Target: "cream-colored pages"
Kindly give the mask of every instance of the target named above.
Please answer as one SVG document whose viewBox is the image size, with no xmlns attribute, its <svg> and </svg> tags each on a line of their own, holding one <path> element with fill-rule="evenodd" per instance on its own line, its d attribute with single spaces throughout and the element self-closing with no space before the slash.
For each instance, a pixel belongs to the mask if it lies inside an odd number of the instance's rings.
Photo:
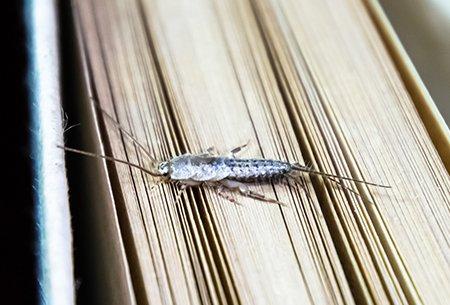
<svg viewBox="0 0 450 305">
<path fill-rule="evenodd" d="M 345 189 L 329 179 L 304 174 L 304 184 L 253 184 L 251 189 L 283 202 L 286 206 L 266 203 L 231 192 L 236 204 L 220 196 L 215 189 L 207 186 L 193 187 L 181 192 L 175 184 L 163 183 L 139 170 L 124 164 L 108 163 L 108 173 L 111 185 L 128 265 L 132 303 L 151 304 L 446 304 L 450 298 L 450 179 L 402 81 L 363 3 L 359 0 L 115 0 L 73 0 L 73 8 L 94 100 L 159 161 L 184 153 L 201 153 L 211 146 L 224 153 L 249 141 L 249 147 L 239 157 L 279 159 L 309 165 L 320 171 L 390 185 L 389 189 L 344 181 Z M 144 152 L 101 111 L 97 111 L 105 154 L 144 166 L 151 164 Z"/>
</svg>

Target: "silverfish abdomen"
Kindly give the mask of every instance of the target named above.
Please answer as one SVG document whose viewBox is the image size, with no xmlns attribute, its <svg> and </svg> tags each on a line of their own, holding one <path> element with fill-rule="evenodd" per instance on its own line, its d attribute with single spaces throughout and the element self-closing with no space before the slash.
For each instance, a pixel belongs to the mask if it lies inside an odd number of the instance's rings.
<svg viewBox="0 0 450 305">
<path fill-rule="evenodd" d="M 291 167 L 290 163 L 282 161 L 277 160 L 263 159 L 239 159 L 227 158 L 223 161 L 230 170 L 230 175 L 226 178 L 240 181 L 263 180 L 267 180 L 279 177 L 284 175 L 291 171 Z"/>
</svg>

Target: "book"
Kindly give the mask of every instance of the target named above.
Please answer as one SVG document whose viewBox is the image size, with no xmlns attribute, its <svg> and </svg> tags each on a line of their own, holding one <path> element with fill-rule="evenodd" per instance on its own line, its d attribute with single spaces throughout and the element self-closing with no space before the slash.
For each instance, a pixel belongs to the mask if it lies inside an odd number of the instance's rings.
<svg viewBox="0 0 450 305">
<path fill-rule="evenodd" d="M 252 185 L 253 190 L 285 203 L 286 207 L 259 201 L 233 192 L 228 193 L 238 204 L 229 202 L 209 186 L 191 187 L 182 192 L 175 183 L 162 183 L 141 170 L 120 163 L 71 155 L 81 164 L 71 185 L 74 201 L 75 272 L 80 282 L 79 298 L 106 304 L 417 304 L 445 304 L 450 297 L 448 252 L 450 184 L 448 172 L 448 130 L 434 110 L 421 117 L 424 108 L 435 109 L 408 60 L 375 2 L 354 0 L 320 1 L 279 0 L 243 1 L 74 0 L 72 9 L 79 62 L 77 89 L 73 107 L 78 113 L 84 138 L 78 148 L 130 162 L 148 168 L 152 164 L 141 145 L 156 159 L 163 161 L 184 153 L 200 153 L 214 145 L 222 154 L 249 141 L 249 147 L 240 157 L 276 159 L 306 164 L 319 171 L 388 185 L 392 188 L 379 188 L 349 181 L 342 186 L 320 176 L 303 175 L 304 183 L 286 185 L 281 183 Z M 139 144 L 130 139 L 128 132 Z"/>
<path fill-rule="evenodd" d="M 449 3 L 445 2 L 411 1 L 398 1 L 394 2 L 386 1 L 379 1 L 391 23 L 404 47 L 425 84 L 436 105 L 446 122 L 450 121 L 450 109 L 447 102 L 447 87 L 446 80 L 450 79 L 450 62 L 447 55 L 450 54 L 450 45 L 447 38 L 450 33 L 450 24 L 449 20 L 450 8 Z"/>
</svg>

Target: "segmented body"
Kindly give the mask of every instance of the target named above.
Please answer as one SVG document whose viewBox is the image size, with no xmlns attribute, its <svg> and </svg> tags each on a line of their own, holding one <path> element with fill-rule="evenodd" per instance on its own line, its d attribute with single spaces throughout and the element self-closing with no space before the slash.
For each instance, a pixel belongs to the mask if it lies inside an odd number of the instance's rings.
<svg viewBox="0 0 450 305">
<path fill-rule="evenodd" d="M 159 161 L 152 157 L 149 151 L 133 137 L 131 133 L 123 129 L 117 121 L 103 109 L 99 108 L 110 121 L 128 137 L 144 152 L 153 165 L 149 168 L 121 159 L 66 147 L 62 145 L 57 145 L 64 150 L 95 158 L 101 158 L 118 163 L 126 164 L 142 171 L 151 176 L 166 178 L 170 182 L 179 182 L 182 190 L 189 186 L 197 186 L 205 183 L 216 188 L 218 194 L 235 203 L 235 200 L 223 194 L 223 189 L 236 190 L 245 196 L 270 203 L 283 204 L 276 199 L 268 198 L 263 194 L 256 193 L 248 188 L 245 182 L 272 182 L 277 178 L 285 178 L 297 180 L 298 174 L 304 172 L 325 177 L 359 196 L 360 195 L 344 185 L 340 180 L 348 180 L 375 186 L 389 188 L 390 186 L 382 185 L 352 178 L 318 171 L 304 165 L 277 160 L 265 159 L 239 159 L 235 157 L 247 144 L 236 147 L 226 154 L 233 157 L 217 156 L 214 146 L 209 148 L 203 154 L 186 154 L 175 157 L 167 161 Z"/>
<path fill-rule="evenodd" d="M 186 154 L 172 159 L 168 162 L 169 170 L 169 176 L 171 180 L 208 181 L 220 181 L 225 179 L 244 182 L 257 181 L 266 181 L 283 176 L 293 170 L 290 163 L 277 160 L 263 159 L 240 159 L 225 157 L 218 157 L 194 155 Z"/>
</svg>

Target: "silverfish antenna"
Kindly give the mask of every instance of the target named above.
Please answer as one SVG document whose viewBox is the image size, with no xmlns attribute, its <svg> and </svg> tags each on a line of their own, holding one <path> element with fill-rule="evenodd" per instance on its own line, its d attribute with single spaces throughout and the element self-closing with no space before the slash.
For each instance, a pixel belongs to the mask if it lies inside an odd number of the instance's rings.
<svg viewBox="0 0 450 305">
<path fill-rule="evenodd" d="M 135 144 L 139 147 L 152 162 L 157 163 L 159 163 L 158 162 L 142 144 L 128 131 L 117 121 L 107 112 L 103 109 L 101 107 L 94 97 L 89 97 L 93 105 L 111 122 L 112 122 L 115 127 L 124 134 Z"/>
<path fill-rule="evenodd" d="M 335 178 L 339 179 L 352 181 L 362 183 L 369 185 L 385 188 L 391 188 L 391 186 L 379 184 L 374 183 L 362 180 L 346 177 L 343 176 L 330 174 L 314 170 L 306 167 L 299 164 L 293 164 L 292 167 L 295 170 L 306 172 L 312 174 L 326 177 L 331 178 Z"/>
<path fill-rule="evenodd" d="M 123 160 L 112 157 L 94 153 L 89 152 L 76 149 L 63 146 L 59 145 L 57 145 L 57 147 L 69 152 L 75 153 L 94 158 L 101 158 L 110 161 L 126 164 L 137 169 L 139 169 L 148 174 L 152 176 L 163 176 L 160 174 L 151 172 L 151 171 L 139 165 Z"/>
</svg>

